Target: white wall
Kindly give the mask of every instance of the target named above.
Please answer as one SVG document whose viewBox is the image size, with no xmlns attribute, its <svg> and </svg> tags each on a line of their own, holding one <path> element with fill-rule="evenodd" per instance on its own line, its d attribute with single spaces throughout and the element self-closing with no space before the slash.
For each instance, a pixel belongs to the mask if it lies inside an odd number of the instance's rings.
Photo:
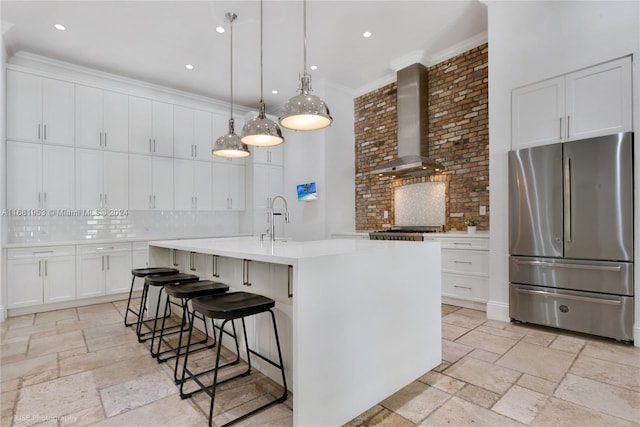
<svg viewBox="0 0 640 427">
<path fill-rule="evenodd" d="M 284 130 L 286 139 L 284 153 L 284 195 L 288 202 L 291 223 L 285 226 L 285 235 L 298 240 L 309 240 L 330 238 L 331 233 L 351 231 L 355 231 L 355 190 L 353 116 L 353 95 L 344 89 L 322 81 L 314 81 L 314 94 L 324 99 L 334 120 L 331 126 L 322 130 L 307 132 Z M 296 185 L 316 181 L 318 199 L 313 201 L 297 202 Z"/>
<path fill-rule="evenodd" d="M 626 55 L 634 54 L 634 120 L 636 131 L 640 120 L 640 75 L 638 63 L 640 59 L 640 2 L 632 1 L 562 2 L 550 1 L 514 2 L 488 1 L 489 81 L 490 176 L 491 194 L 490 299 L 487 309 L 488 318 L 508 320 L 508 263 L 507 152 L 510 148 L 510 92 L 513 88 L 583 68 Z M 636 267 L 636 278 L 635 343 L 640 346 L 640 275 Z M 640 151 L 636 142 L 636 242 L 640 242 L 639 233 L 640 225 L 638 203 Z M 640 250 L 636 250 L 635 265 L 640 266 Z"/>
<path fill-rule="evenodd" d="M 0 43 L 1 58 L 0 71 L 0 132 L 1 140 L 5 141 L 5 122 L 6 116 L 5 112 L 6 98 L 6 89 L 5 68 L 7 60 L 7 51 L 4 43 Z M 5 273 L 4 264 L 4 256 L 0 256 L 0 322 L 6 320 L 7 314 L 6 303 L 6 290 L 3 284 L 6 284 L 6 280 L 3 279 Z M 4 173 L 0 172 L 0 208 L 4 208 L 4 202 L 5 198 L 4 191 L 5 187 L 4 180 Z M 4 170 L 6 144 L 2 144 L 2 148 L 0 151 L 0 166 L 0 171 Z M 4 231 L 4 223 L 0 227 L 0 255 L 3 251 L 3 243 L 5 240 Z M 6 28 L 2 28 L 3 35 Z"/>
</svg>

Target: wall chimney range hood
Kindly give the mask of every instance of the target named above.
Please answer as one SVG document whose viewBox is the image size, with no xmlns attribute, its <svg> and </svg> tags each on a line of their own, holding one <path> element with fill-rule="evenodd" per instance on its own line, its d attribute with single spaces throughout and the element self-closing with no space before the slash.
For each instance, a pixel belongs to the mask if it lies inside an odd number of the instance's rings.
<svg viewBox="0 0 640 427">
<path fill-rule="evenodd" d="M 421 148 L 428 147 L 428 72 L 426 67 L 419 62 L 397 71 L 397 115 L 398 137 L 398 157 L 390 162 L 380 165 L 370 173 L 382 176 L 419 176 L 430 175 L 444 169 L 438 162 L 422 155 Z"/>
</svg>

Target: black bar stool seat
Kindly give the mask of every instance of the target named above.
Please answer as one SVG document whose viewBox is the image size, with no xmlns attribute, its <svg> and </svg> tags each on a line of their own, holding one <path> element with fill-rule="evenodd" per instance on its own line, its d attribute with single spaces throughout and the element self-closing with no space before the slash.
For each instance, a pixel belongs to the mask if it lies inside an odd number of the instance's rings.
<svg viewBox="0 0 640 427">
<path fill-rule="evenodd" d="M 228 422 L 224 426 L 236 423 L 274 404 L 284 402 L 287 398 L 288 393 L 282 356 L 274 311 L 275 301 L 264 296 L 245 292 L 234 292 L 217 295 L 210 295 L 198 297 L 192 300 L 191 324 L 187 341 L 187 349 L 184 359 L 182 378 L 180 385 L 180 394 L 182 398 L 189 397 L 194 394 L 203 391 L 210 396 L 209 426 L 213 426 L 213 412 L 217 386 L 235 379 L 249 375 L 251 371 L 251 354 L 255 355 L 279 369 L 282 374 L 282 383 L 284 387 L 282 395 Z M 221 343 L 225 325 L 229 320 L 233 324 L 235 319 L 241 319 L 247 358 L 247 370 L 218 381 L 219 371 L 230 364 L 220 365 L 221 344 L 217 346 L 215 367 L 205 372 L 193 373 L 188 367 L 188 359 L 194 318 L 197 312 L 206 317 L 221 320 L 219 341 Z M 249 348 L 246 330 L 245 317 L 266 312 L 270 313 L 274 330 L 276 346 L 278 353 L 279 363 L 273 361 Z M 183 387 L 186 380 L 193 380 L 200 388 L 190 393 L 183 393 Z M 198 377 L 209 372 L 213 372 L 213 380 L 211 384 L 205 385 Z"/>
<path fill-rule="evenodd" d="M 139 342 L 144 342 L 152 338 L 152 342 L 151 351 L 153 348 L 153 340 L 156 334 L 157 326 L 157 322 L 160 311 L 159 311 L 163 287 L 168 284 L 178 284 L 192 282 L 199 280 L 197 275 L 176 272 L 171 274 L 152 274 L 146 276 L 142 294 L 140 314 L 136 330 Z M 155 315 L 153 319 L 147 321 L 153 321 L 153 328 L 149 327 L 144 320 L 144 313 L 147 309 L 146 307 L 148 299 L 149 286 L 161 287 L 156 306 Z M 142 331 L 143 324 L 148 329 L 147 333 Z M 176 329 L 175 325 L 172 330 Z"/>
<path fill-rule="evenodd" d="M 130 288 L 124 322 L 125 327 L 131 326 L 138 323 L 140 313 L 132 308 L 131 307 L 131 303 L 132 295 L 134 288 L 135 278 L 143 278 L 149 275 L 155 275 L 174 274 L 180 271 L 174 268 L 160 267 L 153 267 L 151 268 L 137 268 L 131 270 L 132 276 L 132 280 Z M 135 316 L 136 320 L 137 321 L 129 323 L 128 320 L 128 314 L 131 313 Z"/>
</svg>

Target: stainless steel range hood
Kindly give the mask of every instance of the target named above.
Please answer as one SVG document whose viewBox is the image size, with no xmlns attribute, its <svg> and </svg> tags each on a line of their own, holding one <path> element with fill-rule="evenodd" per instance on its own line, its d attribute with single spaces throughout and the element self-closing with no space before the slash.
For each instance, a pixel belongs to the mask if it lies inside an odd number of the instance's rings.
<svg viewBox="0 0 640 427">
<path fill-rule="evenodd" d="M 398 155 L 396 159 L 375 168 L 371 173 L 383 176 L 405 176 L 430 175 L 444 168 L 437 162 L 422 155 L 422 146 L 426 150 L 428 146 L 428 77 L 427 68 L 420 63 L 416 63 L 398 71 L 397 76 L 397 111 L 398 141 Z"/>
</svg>

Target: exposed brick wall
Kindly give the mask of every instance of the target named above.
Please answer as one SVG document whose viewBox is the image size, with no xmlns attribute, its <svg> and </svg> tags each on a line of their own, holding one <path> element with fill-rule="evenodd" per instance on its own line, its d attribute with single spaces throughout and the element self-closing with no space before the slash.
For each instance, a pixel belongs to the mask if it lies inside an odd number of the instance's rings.
<svg viewBox="0 0 640 427">
<path fill-rule="evenodd" d="M 480 217 L 479 230 L 488 230 L 489 218 L 489 180 L 488 81 L 488 45 L 484 44 L 429 68 L 429 123 L 428 148 L 423 147 L 423 152 L 445 165 L 445 172 L 428 177 L 401 178 L 395 179 L 370 175 L 373 169 L 397 156 L 397 143 L 396 82 L 354 99 L 355 122 L 356 216 L 356 230 L 381 229 L 393 224 L 393 190 L 396 186 L 429 181 L 444 181 L 446 185 L 446 229 L 464 230 L 463 220 L 465 216 L 478 216 L 479 206 L 487 206 L 487 215 Z M 383 218 L 384 210 L 390 214 L 388 218 Z"/>
</svg>

